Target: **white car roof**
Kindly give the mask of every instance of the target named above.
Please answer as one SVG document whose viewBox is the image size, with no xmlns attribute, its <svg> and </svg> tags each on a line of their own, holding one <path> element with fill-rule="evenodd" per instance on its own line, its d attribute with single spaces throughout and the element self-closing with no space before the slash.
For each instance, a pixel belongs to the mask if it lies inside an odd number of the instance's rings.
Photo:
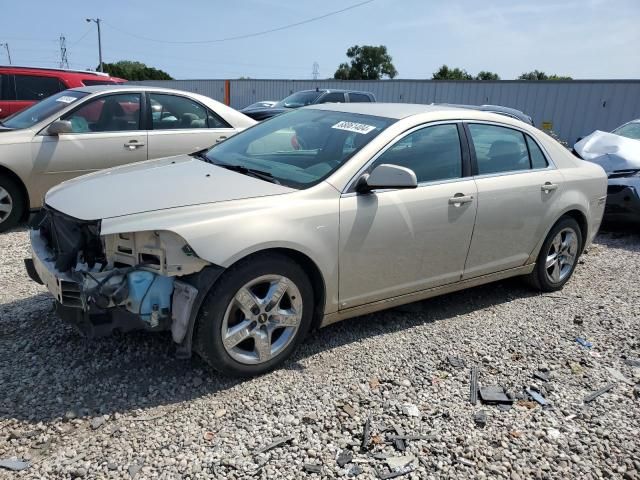
<svg viewBox="0 0 640 480">
<path fill-rule="evenodd" d="M 355 103 L 330 103 L 311 105 L 305 108 L 363 114 L 391 118 L 400 119 L 419 114 L 440 112 L 444 111 L 453 112 L 460 112 L 461 109 L 447 106 L 401 103 L 385 103 L 367 102 Z"/>
</svg>

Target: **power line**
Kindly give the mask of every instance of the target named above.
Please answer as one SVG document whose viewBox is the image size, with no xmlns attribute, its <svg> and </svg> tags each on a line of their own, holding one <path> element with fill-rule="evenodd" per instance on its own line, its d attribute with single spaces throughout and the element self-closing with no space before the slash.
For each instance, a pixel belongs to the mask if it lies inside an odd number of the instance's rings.
<svg viewBox="0 0 640 480">
<path fill-rule="evenodd" d="M 115 30 L 138 39 L 160 43 L 171 44 L 199 44 L 218 43 L 249 38 L 276 32 L 306 24 L 313 22 L 348 11 L 373 2 L 374 0 L 366 0 L 338 10 L 290 24 L 262 31 L 222 38 L 210 40 L 182 41 L 174 41 L 150 38 L 141 36 L 121 29 L 103 20 L 103 23 Z"/>
</svg>

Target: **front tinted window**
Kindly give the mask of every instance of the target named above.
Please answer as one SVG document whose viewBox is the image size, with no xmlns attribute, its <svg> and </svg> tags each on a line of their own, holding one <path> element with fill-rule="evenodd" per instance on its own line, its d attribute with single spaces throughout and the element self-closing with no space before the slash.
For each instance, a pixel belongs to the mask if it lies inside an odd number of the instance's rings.
<svg viewBox="0 0 640 480">
<path fill-rule="evenodd" d="M 297 108 L 312 104 L 316 101 L 316 99 L 324 92 L 308 91 L 304 91 L 295 93 L 287 97 L 276 104 L 275 107 L 280 108 Z"/>
<path fill-rule="evenodd" d="M 371 98 L 367 95 L 359 93 L 349 93 L 349 98 L 350 102 L 371 102 Z"/>
<path fill-rule="evenodd" d="M 53 115 L 71 104 L 88 95 L 88 93 L 78 91 L 68 90 L 49 97 L 9 117 L 3 121 L 3 126 L 15 129 L 24 128 L 28 128 L 45 119 Z"/>
<path fill-rule="evenodd" d="M 103 132 L 140 130 L 140 94 L 114 94 L 100 97 L 87 103 L 76 110 L 64 116 L 63 119 L 71 121 L 73 133 Z"/>
<path fill-rule="evenodd" d="M 15 82 L 16 96 L 17 100 L 34 100 L 38 101 L 43 99 L 66 88 L 56 77 L 45 77 L 17 74 L 19 75 L 15 75 Z"/>
<path fill-rule="evenodd" d="M 280 115 L 233 136 L 208 151 L 206 155 L 211 162 L 221 164 L 239 166 L 269 173 L 278 183 L 295 188 L 307 188 L 326 178 L 394 121 L 388 118 L 357 114 L 309 109 L 303 109 Z"/>
<path fill-rule="evenodd" d="M 469 124 L 469 128 L 476 155 L 479 175 L 486 174 L 530 169 L 530 164 L 528 152 L 524 137 L 521 132 L 509 128 L 492 125 L 476 124 Z"/>
<path fill-rule="evenodd" d="M 622 126 L 613 131 L 612 133 L 629 138 L 634 139 L 640 140 L 640 122 L 632 122 L 634 123 L 629 123 Z"/>
<path fill-rule="evenodd" d="M 374 163 L 371 169 L 380 164 L 391 164 L 406 167 L 414 171 L 418 182 L 426 182 L 458 178 L 462 177 L 462 158 L 461 149 L 457 126 L 453 124 L 447 124 L 428 127 L 415 131 L 402 139 L 380 156 Z"/>
</svg>

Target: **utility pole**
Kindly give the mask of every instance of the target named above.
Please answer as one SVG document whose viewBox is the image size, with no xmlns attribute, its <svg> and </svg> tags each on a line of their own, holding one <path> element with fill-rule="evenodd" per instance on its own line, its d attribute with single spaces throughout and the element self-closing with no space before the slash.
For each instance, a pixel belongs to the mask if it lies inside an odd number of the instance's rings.
<svg viewBox="0 0 640 480">
<path fill-rule="evenodd" d="M 96 19 L 88 18 L 85 20 L 88 22 L 93 22 L 97 24 L 98 36 L 99 58 L 99 67 L 98 69 L 101 73 L 103 70 L 102 52 L 101 43 L 101 32 L 100 27 L 101 19 L 97 18 Z"/>
<path fill-rule="evenodd" d="M 313 80 L 317 80 L 319 75 L 319 66 L 318 62 L 314 62 L 313 64 L 313 68 L 312 72 Z"/>
<path fill-rule="evenodd" d="M 3 47 L 3 45 L 6 49 L 7 54 L 8 58 L 9 65 L 11 65 L 12 64 L 10 52 L 9 45 L 8 43 L 0 43 L 0 47 Z"/>
<path fill-rule="evenodd" d="M 61 57 L 60 64 L 60 68 L 69 68 L 69 65 L 67 56 L 66 39 L 64 35 L 61 35 L 59 39 L 60 45 L 60 51 Z"/>
</svg>

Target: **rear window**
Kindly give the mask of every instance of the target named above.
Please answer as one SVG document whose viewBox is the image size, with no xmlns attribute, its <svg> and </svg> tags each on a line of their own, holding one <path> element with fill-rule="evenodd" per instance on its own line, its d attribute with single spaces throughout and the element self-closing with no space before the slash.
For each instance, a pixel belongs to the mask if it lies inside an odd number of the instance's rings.
<svg viewBox="0 0 640 480">
<path fill-rule="evenodd" d="M 14 76 L 15 82 L 16 100 L 32 100 L 39 101 L 61 91 L 67 89 L 57 77 L 26 75 L 18 74 Z"/>
</svg>

